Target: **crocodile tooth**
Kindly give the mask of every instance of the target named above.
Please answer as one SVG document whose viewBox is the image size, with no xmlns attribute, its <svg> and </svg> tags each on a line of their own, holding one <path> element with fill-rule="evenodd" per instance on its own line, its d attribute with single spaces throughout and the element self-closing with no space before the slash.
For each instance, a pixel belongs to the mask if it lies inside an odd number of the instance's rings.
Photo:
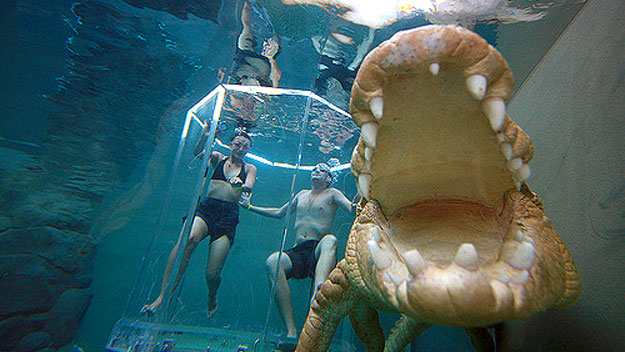
<svg viewBox="0 0 625 352">
<path fill-rule="evenodd" d="M 408 290 L 407 285 L 408 287 L 408 281 L 404 280 L 401 284 L 397 286 L 395 293 L 396 298 L 400 305 L 405 306 L 411 306 L 408 302 Z"/>
<path fill-rule="evenodd" d="M 427 267 L 427 263 L 418 250 L 414 249 L 404 253 L 402 256 L 406 264 L 408 270 L 411 276 L 414 277 L 416 276 Z"/>
<path fill-rule="evenodd" d="M 530 168 L 528 164 L 523 163 L 521 167 L 517 170 L 516 174 L 517 178 L 520 182 L 524 182 L 525 181 L 530 177 L 531 173 L 531 172 Z"/>
<path fill-rule="evenodd" d="M 512 293 L 507 285 L 510 280 L 509 276 L 505 282 L 499 279 L 490 281 L 491 290 L 496 300 L 496 310 L 509 306 L 513 302 L 514 298 Z"/>
<path fill-rule="evenodd" d="M 390 273 L 388 272 L 384 272 L 383 277 L 384 281 L 388 283 L 392 283 L 392 278 L 391 280 Z"/>
<path fill-rule="evenodd" d="M 371 179 L 371 175 L 367 174 L 362 174 L 358 175 L 358 188 L 360 192 L 361 197 L 366 198 L 364 199 L 369 199 L 369 191 Z"/>
<path fill-rule="evenodd" d="M 503 154 L 506 159 L 507 160 L 511 160 L 513 152 L 512 147 L 509 143 L 502 143 L 500 147 Z"/>
<path fill-rule="evenodd" d="M 501 130 L 505 117 L 505 105 L 504 101 L 500 98 L 494 98 L 486 101 L 482 103 L 482 108 L 490 123 L 493 130 L 497 132 Z"/>
<path fill-rule="evenodd" d="M 383 275 L 386 281 L 388 282 L 392 282 L 396 287 L 401 285 L 404 280 L 405 282 L 405 280 L 394 274 L 389 272 L 385 272 Z"/>
<path fill-rule="evenodd" d="M 379 230 L 377 227 L 374 227 L 371 232 L 370 239 L 371 240 L 376 242 L 377 243 L 380 241 Z"/>
<path fill-rule="evenodd" d="M 378 127 L 377 123 L 373 122 L 366 122 L 361 127 L 361 135 L 366 146 L 375 149 L 376 147 L 376 143 Z"/>
<path fill-rule="evenodd" d="M 520 270 L 524 270 L 528 269 L 533 265 L 535 257 L 535 248 L 531 243 L 527 242 L 522 242 L 511 255 L 505 255 L 504 261 L 514 268 Z"/>
<path fill-rule="evenodd" d="M 377 242 L 371 240 L 367 242 L 370 254 L 374 264 L 378 270 L 383 270 L 388 268 L 392 265 L 392 261 L 391 257 L 380 248 Z"/>
<path fill-rule="evenodd" d="M 522 273 L 512 279 L 511 281 L 516 284 L 522 285 L 526 283 L 529 278 L 529 274 L 527 271 L 523 271 Z"/>
<path fill-rule="evenodd" d="M 512 171 L 519 170 L 523 164 L 522 159 L 518 157 L 516 158 L 514 158 L 509 161 L 509 166 L 511 170 Z"/>
<path fill-rule="evenodd" d="M 374 151 L 372 148 L 368 147 L 366 147 L 365 150 L 365 160 L 367 161 L 371 161 Z"/>
<path fill-rule="evenodd" d="M 440 65 L 437 63 L 433 63 L 429 65 L 429 70 L 434 76 L 438 75 L 440 69 Z"/>
<path fill-rule="evenodd" d="M 487 80 L 485 76 L 478 74 L 473 74 L 466 79 L 466 85 L 471 95 L 477 100 L 481 101 L 484 97 L 486 92 L 487 86 Z"/>
<path fill-rule="evenodd" d="M 371 148 L 367 147 L 365 149 L 365 169 L 368 171 L 370 171 L 372 166 L 372 159 L 374 152 L 375 151 Z"/>
<path fill-rule="evenodd" d="M 478 254 L 475 248 L 472 244 L 468 243 L 463 243 L 459 248 L 454 259 L 454 262 L 464 268 L 470 271 L 476 271 L 479 269 Z"/>
<path fill-rule="evenodd" d="M 383 116 L 383 98 L 381 97 L 376 97 L 371 99 L 369 103 L 370 109 L 372 113 L 377 120 L 380 120 Z"/>
</svg>

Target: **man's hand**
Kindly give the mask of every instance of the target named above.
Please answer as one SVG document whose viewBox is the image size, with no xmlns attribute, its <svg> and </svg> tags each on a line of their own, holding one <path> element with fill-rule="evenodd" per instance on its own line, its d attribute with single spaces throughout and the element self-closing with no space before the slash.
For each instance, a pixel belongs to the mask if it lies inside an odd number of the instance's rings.
<svg viewBox="0 0 625 352">
<path fill-rule="evenodd" d="M 250 200 L 251 196 L 251 193 L 247 192 L 246 193 L 242 193 L 239 201 L 239 205 L 244 208 L 249 210 L 251 206 Z"/>
<path fill-rule="evenodd" d="M 359 209 L 361 201 L 362 201 L 362 197 L 357 193 L 354 197 L 351 202 L 352 206 L 352 209 L 353 213 L 358 214 L 361 209 Z"/>
</svg>

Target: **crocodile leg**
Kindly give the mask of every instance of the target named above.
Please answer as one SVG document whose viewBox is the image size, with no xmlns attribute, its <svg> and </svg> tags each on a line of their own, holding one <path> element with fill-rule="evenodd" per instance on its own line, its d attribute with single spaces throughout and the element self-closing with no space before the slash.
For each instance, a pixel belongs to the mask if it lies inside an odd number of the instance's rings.
<svg viewBox="0 0 625 352">
<path fill-rule="evenodd" d="M 387 343 L 383 352 L 399 352 L 404 351 L 408 344 L 414 340 L 432 325 L 421 321 L 416 321 L 403 315 L 401 318 L 396 324 L 388 338 Z"/>
<path fill-rule="evenodd" d="M 383 351 L 385 343 L 384 333 L 380 325 L 377 311 L 364 300 L 359 300 L 358 305 L 349 313 L 350 322 L 357 336 L 365 345 L 367 349 L 367 352 L 379 352 Z"/>
<path fill-rule="evenodd" d="M 307 318 L 301 333 L 296 352 L 322 352 L 327 351 L 329 347 L 339 322 L 350 313 L 357 303 L 355 290 L 350 284 L 344 272 L 345 262 L 343 259 L 330 274 L 328 278 L 319 289 L 309 311 Z"/>
</svg>

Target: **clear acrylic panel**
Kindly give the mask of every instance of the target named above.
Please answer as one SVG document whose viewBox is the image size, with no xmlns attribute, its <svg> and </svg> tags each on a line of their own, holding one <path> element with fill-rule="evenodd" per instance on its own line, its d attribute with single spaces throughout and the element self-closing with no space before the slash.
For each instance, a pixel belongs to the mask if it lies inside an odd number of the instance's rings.
<svg viewBox="0 0 625 352">
<path fill-rule="evenodd" d="M 273 350 L 284 328 L 271 298 L 265 262 L 270 253 L 291 247 L 294 241 L 293 218 L 290 213 L 281 220 L 263 217 L 241 209 L 235 239 L 223 268 L 217 297 L 219 310 L 207 320 L 207 288 L 204 274 L 210 241 L 205 239 L 195 249 L 178 287 L 173 291 L 173 284 L 191 228 L 191 219 L 199 200 L 204 198 L 212 170 L 206 158 L 193 156 L 204 125 L 210 126 L 208 139 L 203 147 L 205 156 L 215 150 L 228 156 L 228 138 L 236 128 L 244 128 L 252 137 L 252 147 L 244 160 L 256 166 L 257 176 L 252 198 L 254 205 L 278 207 L 288 202 L 299 190 L 310 187 L 310 171 L 316 163 L 334 159 L 335 186 L 351 198 L 356 192 L 349 170 L 349 157 L 358 137 L 358 131 L 349 114 L 314 94 L 307 91 L 228 85 L 218 87 L 189 110 L 179 140 L 169 183 L 151 243 L 143 259 L 142 267 L 120 320 L 112 331 L 107 348 L 112 351 L 144 351 L 176 349 L 195 351 Z M 294 313 L 298 327 L 304 323 L 311 297 L 311 280 L 291 280 Z M 343 240 L 337 251 L 341 257 L 352 219 L 351 214 L 338 212 L 332 233 Z M 166 282 L 164 299 L 154 314 L 145 314 L 141 308 L 158 297 L 168 260 L 173 261 L 172 269 Z M 353 351 L 351 327 L 339 327 L 334 349 L 338 351 Z"/>
</svg>

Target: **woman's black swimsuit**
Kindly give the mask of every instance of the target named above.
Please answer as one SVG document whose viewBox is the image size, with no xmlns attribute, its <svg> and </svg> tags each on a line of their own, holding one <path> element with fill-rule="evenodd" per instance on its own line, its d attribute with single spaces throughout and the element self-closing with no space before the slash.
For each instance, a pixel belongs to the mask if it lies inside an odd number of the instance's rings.
<svg viewBox="0 0 625 352">
<path fill-rule="evenodd" d="M 225 163 L 228 159 L 229 158 L 225 158 L 221 160 L 220 160 L 216 166 L 211 177 L 211 180 L 219 180 L 223 181 L 228 182 L 228 181 L 225 176 L 224 171 L 224 167 Z M 238 177 L 244 184 L 246 181 L 247 174 L 245 168 L 245 164 L 243 164 L 239 173 L 236 177 Z"/>
<path fill-rule="evenodd" d="M 238 223 L 239 213 L 239 209 L 238 204 L 210 197 L 203 200 L 197 207 L 195 215 L 199 217 L 206 223 L 212 242 L 223 236 L 227 236 L 232 246 L 235 235 L 235 230 Z M 211 180 L 221 180 L 227 182 L 224 172 L 224 165 L 228 157 L 218 162 L 211 177 Z M 238 176 L 245 184 L 247 175 L 244 163 Z"/>
</svg>

